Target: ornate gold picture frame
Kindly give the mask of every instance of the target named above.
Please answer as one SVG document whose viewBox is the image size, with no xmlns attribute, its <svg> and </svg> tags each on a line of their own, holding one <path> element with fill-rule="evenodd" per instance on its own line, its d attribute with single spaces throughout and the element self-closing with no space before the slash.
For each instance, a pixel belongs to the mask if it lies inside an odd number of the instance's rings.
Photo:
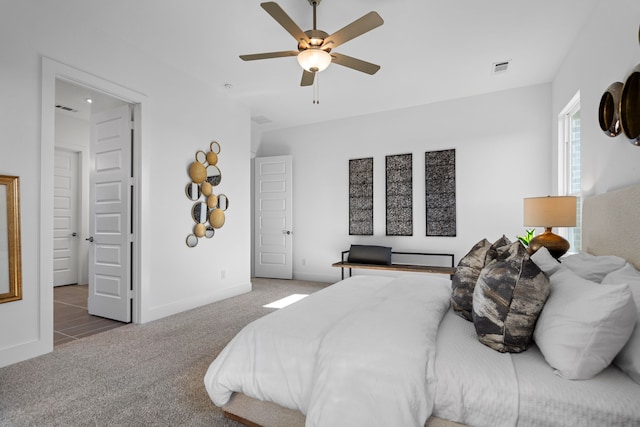
<svg viewBox="0 0 640 427">
<path fill-rule="evenodd" d="M 22 299 L 21 254 L 20 223 L 19 204 L 19 177 L 0 175 L 0 303 L 4 303 Z"/>
</svg>

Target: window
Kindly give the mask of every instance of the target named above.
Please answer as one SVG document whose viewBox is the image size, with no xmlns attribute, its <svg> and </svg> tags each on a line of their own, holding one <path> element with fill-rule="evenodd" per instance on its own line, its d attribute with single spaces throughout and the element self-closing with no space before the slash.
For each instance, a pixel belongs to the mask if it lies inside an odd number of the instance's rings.
<svg viewBox="0 0 640 427">
<path fill-rule="evenodd" d="M 577 203 L 577 212 L 576 227 L 572 228 L 567 228 L 563 234 L 567 239 L 571 245 L 571 251 L 579 251 L 581 247 L 581 150 L 581 125 L 580 94 L 579 91 L 567 105 L 560 114 L 558 120 L 559 142 L 559 171 L 558 176 L 559 180 L 558 193 L 560 195 L 576 196 L 578 198 Z"/>
</svg>

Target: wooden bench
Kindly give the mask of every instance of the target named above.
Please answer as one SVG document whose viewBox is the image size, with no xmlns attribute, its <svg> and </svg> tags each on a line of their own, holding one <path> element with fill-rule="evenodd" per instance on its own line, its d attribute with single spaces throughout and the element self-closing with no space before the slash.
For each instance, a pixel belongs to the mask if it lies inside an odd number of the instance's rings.
<svg viewBox="0 0 640 427">
<path fill-rule="evenodd" d="M 432 257 L 430 256 L 446 257 L 450 258 L 450 262 L 451 266 L 438 266 L 400 263 L 382 264 L 351 263 L 345 260 L 345 256 L 350 250 L 342 251 L 341 261 L 332 264 L 332 267 L 336 267 L 341 268 L 342 279 L 344 279 L 344 269 L 349 268 L 349 277 L 352 277 L 352 269 L 356 268 L 359 269 L 385 270 L 389 271 L 412 272 L 447 274 L 451 276 L 455 273 L 454 258 L 453 254 L 432 253 L 412 252 L 398 252 L 392 251 L 391 255 L 421 256 Z"/>
</svg>

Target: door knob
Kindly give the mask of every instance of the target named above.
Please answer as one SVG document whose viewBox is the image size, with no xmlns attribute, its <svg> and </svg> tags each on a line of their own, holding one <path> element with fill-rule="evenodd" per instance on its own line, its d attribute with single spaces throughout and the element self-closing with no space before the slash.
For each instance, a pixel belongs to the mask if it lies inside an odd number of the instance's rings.
<svg viewBox="0 0 640 427">
<path fill-rule="evenodd" d="M 89 236 L 91 237 L 84 239 L 90 242 L 93 242 L 94 240 L 93 236 Z"/>
<path fill-rule="evenodd" d="M 75 237 L 78 235 L 76 234 L 78 233 L 74 232 L 73 233 L 72 232 L 70 236 Z"/>
<path fill-rule="evenodd" d="M 289 230 L 283 230 L 282 233 L 288 235 L 292 234 L 291 233 L 291 231 Z"/>
</svg>

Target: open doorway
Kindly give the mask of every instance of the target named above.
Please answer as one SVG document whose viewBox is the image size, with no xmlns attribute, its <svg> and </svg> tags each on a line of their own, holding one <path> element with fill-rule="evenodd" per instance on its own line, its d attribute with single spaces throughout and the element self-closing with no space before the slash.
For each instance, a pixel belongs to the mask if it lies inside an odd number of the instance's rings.
<svg viewBox="0 0 640 427">
<path fill-rule="evenodd" d="M 129 235 L 132 231 L 130 209 L 124 216 L 123 234 L 126 241 L 124 250 L 112 244 L 94 244 L 93 233 L 102 226 L 95 224 L 95 206 L 101 202 L 100 187 L 96 190 L 95 179 L 96 169 L 101 169 L 96 160 L 95 139 L 100 137 L 95 128 L 101 125 L 94 119 L 114 111 L 124 111 L 127 128 L 122 131 L 125 138 L 119 158 L 132 159 L 133 144 L 130 125 L 132 117 L 133 106 L 127 102 L 87 86 L 76 84 L 65 79 L 55 78 L 55 112 L 53 234 L 54 338 L 54 346 L 120 326 L 131 320 L 132 291 L 131 274 L 132 254 L 129 245 Z M 117 258 L 110 257 L 109 263 L 120 264 L 118 276 L 98 274 L 94 271 L 97 263 L 95 256 L 105 252 L 124 254 Z M 128 315 L 121 315 L 109 307 L 101 307 L 100 298 L 106 296 L 108 300 L 120 297 L 126 300 Z M 128 189 L 132 173 L 132 161 L 127 160 L 125 177 L 120 191 L 125 199 L 132 198 L 133 192 Z M 126 207 L 133 206 L 133 200 L 124 200 Z M 122 285 L 113 282 L 127 281 Z"/>
<path fill-rule="evenodd" d="M 146 172 L 143 167 L 142 156 L 142 111 L 147 99 L 145 95 L 114 82 L 47 57 L 42 57 L 42 95 L 40 165 L 40 203 L 41 209 L 39 217 L 39 278 L 38 283 L 39 291 L 38 314 L 39 333 L 33 347 L 33 355 L 43 354 L 53 350 L 53 240 L 53 212 L 55 137 L 55 89 L 57 80 L 64 80 L 119 99 L 133 106 L 133 123 L 129 125 L 129 132 L 133 134 L 133 158 L 129 159 L 134 175 L 130 180 L 132 205 L 131 215 L 130 246 L 131 262 L 126 264 L 131 267 L 129 273 L 131 289 L 126 292 L 129 301 L 131 321 L 140 323 L 144 297 L 143 286 L 144 269 L 141 258 L 141 248 L 143 191 L 140 185 Z"/>
<path fill-rule="evenodd" d="M 89 149 L 90 137 L 91 115 L 126 105 L 124 101 L 86 87 L 61 79 L 56 79 L 55 111 L 54 204 L 53 218 L 54 222 L 54 286 L 74 284 L 88 284 L 88 255 L 89 243 L 83 239 L 89 238 L 89 209 L 90 153 Z"/>
</svg>

